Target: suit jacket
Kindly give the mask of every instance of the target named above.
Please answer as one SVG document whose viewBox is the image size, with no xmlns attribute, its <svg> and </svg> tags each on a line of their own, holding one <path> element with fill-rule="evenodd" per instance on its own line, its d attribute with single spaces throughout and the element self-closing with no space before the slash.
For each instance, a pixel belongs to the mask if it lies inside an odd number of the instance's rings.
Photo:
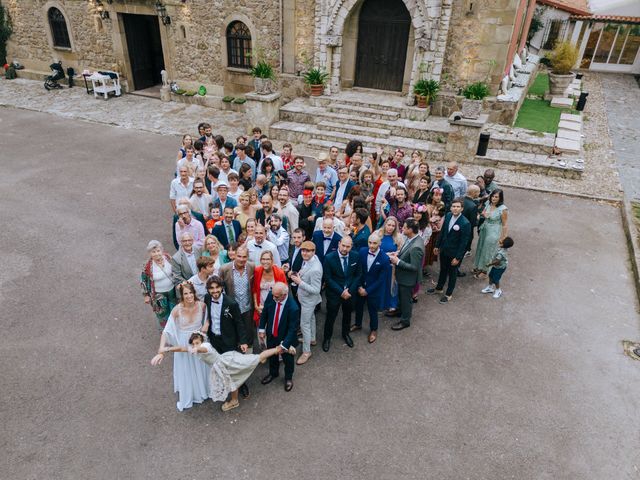
<svg viewBox="0 0 640 480">
<path fill-rule="evenodd" d="M 405 243 L 398 253 L 399 262 L 396 266 L 395 274 L 397 283 L 404 286 L 415 286 L 421 279 L 423 259 L 425 252 L 425 248 L 423 238 L 419 235 L 415 235 L 411 240 L 407 239 Z"/>
<path fill-rule="evenodd" d="M 319 231 L 315 231 L 312 236 L 312 240 L 316 247 L 316 255 L 322 264 L 325 258 L 324 245 L 324 234 L 321 230 Z M 326 254 L 337 251 L 339 242 L 342 238 L 341 235 L 334 232 L 328 249 L 327 250 Z"/>
<path fill-rule="evenodd" d="M 197 273 L 197 271 L 193 272 L 183 250 L 180 248 L 173 256 L 171 260 L 173 276 L 173 282 L 175 286 L 182 282 L 187 280 Z M 194 247 L 193 249 L 193 253 L 196 259 L 200 257 L 201 253 L 201 249 Z"/>
<path fill-rule="evenodd" d="M 309 262 L 307 262 L 304 268 L 300 270 L 300 276 L 303 282 L 298 285 L 298 300 L 302 306 L 313 308 L 322 301 L 320 293 L 321 291 L 323 271 L 322 265 L 316 255 Z"/>
<path fill-rule="evenodd" d="M 388 255 L 380 249 L 370 269 L 367 268 L 368 264 L 369 251 L 369 247 L 364 247 L 359 250 L 359 258 L 361 271 L 361 275 L 359 285 L 367 291 L 367 296 L 372 297 L 380 297 L 383 295 L 385 286 L 391 270 L 391 265 Z"/>
<path fill-rule="evenodd" d="M 281 310 L 278 329 L 278 336 L 274 337 L 272 332 L 275 313 L 277 305 L 270 292 L 265 301 L 263 310 L 260 318 L 259 327 L 260 330 L 266 330 L 266 334 L 268 339 L 276 340 L 276 344 L 282 342 L 284 349 L 298 345 L 297 332 L 300 321 L 300 310 L 293 297 L 289 294 Z"/>
<path fill-rule="evenodd" d="M 226 226 L 224 223 L 220 224 L 216 224 L 212 230 L 212 234 L 218 239 L 225 249 L 227 249 L 230 242 L 227 235 L 227 230 Z M 241 233 L 242 229 L 239 221 L 235 220 L 232 220 L 232 226 L 236 242 Z"/>
<path fill-rule="evenodd" d="M 252 139 L 247 143 L 253 147 L 254 151 L 253 159 L 256 163 L 257 164 L 260 160 L 262 155 L 260 147 L 261 142 L 258 140 Z"/>
<path fill-rule="evenodd" d="M 300 249 L 299 248 L 297 254 L 294 259 L 295 247 L 292 243 L 289 248 L 289 257 L 290 271 L 297 272 L 300 270 L 303 261 Z"/>
<path fill-rule="evenodd" d="M 348 180 L 342 200 L 346 200 L 349 193 L 351 189 L 355 186 L 355 182 L 352 180 Z M 330 198 L 332 202 L 335 202 L 336 194 L 337 196 L 337 191 L 339 187 L 340 181 L 338 180 L 334 186 L 332 193 Z M 340 205 L 336 205 L 336 210 L 340 209 Z"/>
<path fill-rule="evenodd" d="M 242 320 L 239 305 L 228 295 L 223 295 L 222 299 L 220 319 L 220 329 L 223 342 L 228 349 L 228 351 L 237 349 L 239 345 L 248 344 L 247 333 Z M 211 296 L 208 292 L 203 299 L 206 307 L 206 318 L 209 322 L 207 333 L 211 339 L 213 333 L 213 320 L 211 314 L 211 304 L 212 300 Z"/>
<path fill-rule="evenodd" d="M 261 225 L 266 226 L 266 215 L 264 209 L 259 209 L 256 213 L 255 218 Z M 278 209 L 274 207 L 272 213 L 277 213 L 281 216 L 282 220 L 282 227 L 287 231 L 289 226 L 288 218 L 278 211 Z"/>
<path fill-rule="evenodd" d="M 431 190 L 435 188 L 439 188 L 443 189 L 442 201 L 445 205 L 445 211 L 449 211 L 449 208 L 454 198 L 454 191 L 452 185 L 444 179 L 443 179 L 438 182 L 438 185 L 435 185 L 436 181 L 434 179 L 434 184 L 432 185 Z"/>
<path fill-rule="evenodd" d="M 232 298 L 236 298 L 236 294 L 233 271 L 233 262 L 230 262 L 221 266 L 219 270 L 219 276 L 223 279 L 225 295 L 227 295 Z M 253 302 L 252 287 L 254 279 L 254 264 L 250 262 L 247 262 L 245 268 L 248 276 L 250 303 L 252 310 L 254 307 Z"/>
<path fill-rule="evenodd" d="M 361 279 L 360 255 L 352 250 L 349 254 L 348 259 L 348 268 L 345 276 L 345 274 L 338 251 L 331 252 L 325 257 L 323 265 L 324 280 L 326 281 L 327 289 L 327 301 L 334 299 L 338 299 L 346 287 L 354 298 Z"/>
<path fill-rule="evenodd" d="M 465 217 L 469 221 L 472 228 L 476 226 L 478 222 L 478 204 L 472 199 L 466 196 L 464 198 L 463 210 L 462 213 Z"/>
<path fill-rule="evenodd" d="M 359 252 L 362 247 L 368 248 L 368 239 L 371 234 L 369 227 L 366 224 L 355 236 L 351 234 L 353 241 L 353 249 Z"/>
<path fill-rule="evenodd" d="M 173 218 L 172 229 L 172 237 L 175 249 L 178 250 L 180 246 L 179 246 L 176 235 L 176 231 L 175 226 L 179 218 L 177 214 L 174 214 Z M 203 227 L 205 234 L 207 233 L 206 222 L 205 218 L 201 213 L 191 210 L 191 215 L 195 220 L 199 220 Z"/>
<path fill-rule="evenodd" d="M 238 202 L 233 198 L 229 196 L 227 196 L 227 198 L 225 202 L 225 207 L 229 207 L 234 208 L 238 206 Z M 216 198 L 216 199 L 212 201 L 212 205 L 221 209 L 220 214 L 222 218 L 223 214 L 221 202 L 219 198 Z"/>
<path fill-rule="evenodd" d="M 449 231 L 449 223 L 452 217 L 452 212 L 446 214 L 440 234 L 437 239 L 436 246 L 442 254 L 449 257 L 456 258 L 460 261 L 463 259 L 471 232 L 471 223 L 461 214 L 458 218 L 453 227 Z"/>
</svg>

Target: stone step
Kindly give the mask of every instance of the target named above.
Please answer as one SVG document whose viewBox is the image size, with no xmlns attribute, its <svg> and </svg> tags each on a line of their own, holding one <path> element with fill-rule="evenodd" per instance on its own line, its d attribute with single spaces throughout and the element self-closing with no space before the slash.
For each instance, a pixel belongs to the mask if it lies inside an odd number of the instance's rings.
<svg viewBox="0 0 640 480">
<path fill-rule="evenodd" d="M 560 108 L 572 108 L 574 100 L 570 98 L 560 97 L 553 97 L 550 103 L 551 107 Z"/>
<path fill-rule="evenodd" d="M 400 118 L 400 113 L 395 111 L 390 111 L 386 109 L 382 109 L 363 107 L 341 103 L 332 103 L 327 106 L 328 110 L 332 112 L 356 114 L 361 116 L 378 119 L 392 120 L 396 120 Z"/>
<path fill-rule="evenodd" d="M 516 171 L 549 175 L 558 177 L 578 179 L 582 177 L 583 165 L 575 162 L 570 159 L 557 159 L 551 158 L 547 155 L 533 154 L 506 150 L 488 149 L 486 156 L 475 156 L 473 163 L 479 165 Z"/>
<path fill-rule="evenodd" d="M 576 114 L 566 113 L 561 113 L 560 120 L 561 121 L 567 121 L 574 122 L 582 124 L 582 114 L 580 113 Z"/>
<path fill-rule="evenodd" d="M 582 127 L 581 123 L 572 121 L 564 120 L 560 120 L 560 121 L 558 125 L 558 129 L 570 130 L 578 132 L 580 132 Z"/>
<path fill-rule="evenodd" d="M 581 151 L 581 144 L 580 140 L 566 139 L 567 138 L 557 137 L 555 145 L 556 147 L 563 152 L 573 152 L 577 153 Z"/>
<path fill-rule="evenodd" d="M 317 126 L 292 122 L 284 122 L 280 121 L 270 126 L 270 135 L 280 140 L 287 140 L 293 142 L 300 143 L 307 142 L 312 139 L 346 143 L 356 137 L 353 134 L 336 131 L 324 130 L 319 130 Z M 425 140 L 418 140 L 411 138 L 396 136 L 391 136 L 384 138 L 358 134 L 357 137 L 363 144 L 374 148 L 379 145 L 396 148 L 402 148 L 409 151 L 415 150 L 426 151 L 444 151 L 444 145 L 439 143 Z"/>
<path fill-rule="evenodd" d="M 314 107 L 293 102 L 280 108 L 280 120 L 285 121 L 310 124 L 316 124 L 323 121 L 336 122 L 352 126 L 379 129 L 390 130 L 392 135 L 412 138 L 437 142 L 445 142 L 451 128 L 446 119 L 441 117 L 431 117 L 423 121 L 414 121 L 406 119 L 391 120 L 371 118 L 349 113 L 330 112 L 325 107 Z"/>
<path fill-rule="evenodd" d="M 301 145 L 301 149 L 296 146 L 297 151 L 300 150 L 303 152 L 308 151 L 314 152 L 328 151 L 331 146 L 336 146 L 340 149 L 344 149 L 346 146 L 346 142 L 332 142 L 324 140 L 312 139 Z M 444 162 L 444 149 L 441 150 L 431 150 L 423 151 L 428 162 Z M 364 153 L 369 154 L 376 152 L 376 147 L 365 146 L 364 145 Z M 407 151 L 407 147 L 404 145 L 393 145 L 391 149 L 401 148 Z"/>
<path fill-rule="evenodd" d="M 507 128 L 500 125 L 498 126 L 492 126 L 486 129 L 486 133 L 490 133 L 489 148 L 500 150 L 507 150 L 525 153 L 547 155 L 552 154 L 555 140 L 555 135 L 548 133 L 536 133 L 516 128 Z"/>
<path fill-rule="evenodd" d="M 356 126 L 346 123 L 335 122 L 324 120 L 318 123 L 319 130 L 343 132 L 358 136 L 363 135 L 379 137 L 388 137 L 392 134 L 390 129 L 370 127 Z"/>
<path fill-rule="evenodd" d="M 327 105 L 338 103 L 342 105 L 346 105 L 377 110 L 396 112 L 400 114 L 409 107 L 402 104 L 403 99 L 393 97 L 393 101 L 385 101 L 381 98 L 381 103 L 372 103 L 370 99 L 369 101 L 362 99 L 369 97 L 365 95 L 361 97 L 357 96 L 354 92 L 349 92 L 353 95 L 340 94 L 336 97 L 332 96 L 321 97 L 320 103 Z"/>
</svg>

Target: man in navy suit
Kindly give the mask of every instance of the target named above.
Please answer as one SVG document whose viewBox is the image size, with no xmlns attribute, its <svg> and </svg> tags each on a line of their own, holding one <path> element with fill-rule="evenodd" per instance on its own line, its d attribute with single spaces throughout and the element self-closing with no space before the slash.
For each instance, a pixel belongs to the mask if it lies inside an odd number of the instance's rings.
<svg viewBox="0 0 640 480">
<path fill-rule="evenodd" d="M 272 288 L 265 301 L 259 324 L 259 338 L 262 343 L 266 340 L 267 348 L 273 348 L 282 344 L 283 349 L 282 358 L 284 363 L 285 381 L 285 391 L 289 392 L 293 387 L 292 377 L 294 370 L 294 356 L 286 351 L 291 347 L 296 347 L 298 343 L 297 332 L 300 322 L 300 310 L 292 296 L 288 295 L 288 285 L 278 281 Z M 275 355 L 269 358 L 269 374 L 262 379 L 261 384 L 268 384 L 275 378 L 279 376 L 279 357 Z"/>
<path fill-rule="evenodd" d="M 357 294 L 357 288 L 360 282 L 361 272 L 359 256 L 356 252 L 352 251 L 352 238 L 346 235 L 339 242 L 338 251 L 331 252 L 325 257 L 323 267 L 324 279 L 326 284 L 327 311 L 324 329 L 324 335 L 322 348 L 325 352 L 329 352 L 334 323 L 340 309 L 342 307 L 342 336 L 348 346 L 353 349 L 353 341 L 349 334 L 351 316 L 354 298 Z"/>
<path fill-rule="evenodd" d="M 233 219 L 234 215 L 234 209 L 228 206 L 224 210 L 223 222 L 219 223 L 213 228 L 212 233 L 220 242 L 226 250 L 230 243 L 236 242 L 241 233 L 241 226 L 239 222 Z"/>
<path fill-rule="evenodd" d="M 337 170 L 338 176 L 338 181 L 335 185 L 332 193 L 330 198 L 336 207 L 336 210 L 339 210 L 344 200 L 346 200 L 348 195 L 352 188 L 355 184 L 355 182 L 349 179 L 349 168 L 346 166 L 342 166 Z"/>
<path fill-rule="evenodd" d="M 439 255 L 440 269 L 440 273 L 436 287 L 426 290 L 430 294 L 442 294 L 444 285 L 448 277 L 448 283 L 446 292 L 440 299 L 440 303 L 445 304 L 450 301 L 456 284 L 458 269 L 460 263 L 464 257 L 471 232 L 471 224 L 462 214 L 464 200 L 456 197 L 451 204 L 451 211 L 445 217 L 442 228 L 434 249 L 434 254 Z"/>
<path fill-rule="evenodd" d="M 322 224 L 322 230 L 313 233 L 312 240 L 316 247 L 316 255 L 321 262 L 324 262 L 325 257 L 330 253 L 338 250 L 339 243 L 342 238 L 340 234 L 335 233 L 333 219 L 325 218 Z"/>
<path fill-rule="evenodd" d="M 389 257 L 380 248 L 381 238 L 376 234 L 372 234 L 368 240 L 368 247 L 361 248 L 359 252 L 361 273 L 358 290 L 358 294 L 355 300 L 356 306 L 355 323 L 350 330 L 351 332 L 362 329 L 363 316 L 365 302 L 369 313 L 369 319 L 370 333 L 368 337 L 368 343 L 373 343 L 377 340 L 378 318 L 378 312 L 386 283 L 391 268 Z"/>
</svg>

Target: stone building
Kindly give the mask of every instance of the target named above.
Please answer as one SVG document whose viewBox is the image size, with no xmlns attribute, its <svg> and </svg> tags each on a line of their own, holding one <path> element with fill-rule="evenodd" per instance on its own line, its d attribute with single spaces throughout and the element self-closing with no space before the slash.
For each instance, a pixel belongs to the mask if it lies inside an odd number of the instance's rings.
<svg viewBox="0 0 640 480">
<path fill-rule="evenodd" d="M 501 79 L 511 66 L 513 55 L 523 47 L 536 0 L 137 0 L 0 0 L 6 7 L 13 23 L 14 32 L 8 45 L 9 59 L 18 61 L 26 67 L 25 75 L 45 75 L 52 60 L 59 60 L 78 71 L 104 69 L 119 71 L 126 90 L 142 90 L 160 83 L 160 70 L 166 69 L 170 78 L 184 88 L 196 89 L 203 84 L 211 95 L 242 94 L 254 89 L 249 69 L 260 55 L 269 60 L 276 69 L 284 99 L 290 99 L 305 94 L 300 74 L 311 63 L 325 68 L 331 76 L 325 93 L 330 94 L 354 87 L 402 92 L 409 104 L 413 101 L 412 86 L 423 75 L 442 80 L 454 90 L 472 81 L 487 80 L 495 94 Z"/>
</svg>

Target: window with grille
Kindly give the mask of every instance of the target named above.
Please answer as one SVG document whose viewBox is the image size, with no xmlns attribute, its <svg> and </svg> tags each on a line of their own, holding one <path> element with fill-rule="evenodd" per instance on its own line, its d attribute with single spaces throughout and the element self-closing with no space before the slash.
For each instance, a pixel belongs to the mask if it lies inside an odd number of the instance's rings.
<svg viewBox="0 0 640 480">
<path fill-rule="evenodd" d="M 545 36 L 543 44 L 542 49 L 546 50 L 550 50 L 554 48 L 557 41 L 561 41 L 564 37 L 565 32 L 569 23 L 565 20 L 552 20 L 547 26 L 545 33 Z"/>
<path fill-rule="evenodd" d="M 251 34 L 247 26 L 243 23 L 239 21 L 235 21 L 228 26 L 226 35 L 228 60 L 228 66 L 231 67 L 247 69 L 251 68 Z"/>
<path fill-rule="evenodd" d="M 65 17 L 59 9 L 53 7 L 48 10 L 48 19 L 52 35 L 53 43 L 54 47 L 71 48 L 71 43 L 67 28 Z"/>
</svg>

